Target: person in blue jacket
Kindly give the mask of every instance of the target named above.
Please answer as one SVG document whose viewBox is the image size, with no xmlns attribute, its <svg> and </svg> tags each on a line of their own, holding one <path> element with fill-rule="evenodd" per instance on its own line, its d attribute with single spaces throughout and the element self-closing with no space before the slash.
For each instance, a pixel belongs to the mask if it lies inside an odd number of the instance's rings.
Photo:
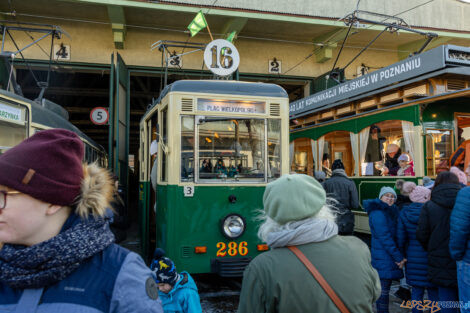
<svg viewBox="0 0 470 313">
<path fill-rule="evenodd" d="M 452 258 L 457 261 L 457 275 L 459 294 L 459 299 L 467 306 L 460 309 L 462 313 L 470 313 L 470 187 L 465 187 L 459 191 L 450 219 L 450 234 L 449 249 Z"/>
<path fill-rule="evenodd" d="M 399 249 L 396 242 L 396 237 L 397 221 L 399 212 L 395 204 L 396 198 L 396 192 L 390 187 L 381 187 L 378 199 L 366 200 L 363 201 L 363 205 L 369 216 L 369 224 L 371 232 L 371 247 L 372 265 L 378 272 L 380 278 L 382 291 L 381 295 L 376 304 L 378 313 L 388 313 L 389 297 L 389 293 L 392 281 L 403 277 L 403 273 L 402 269 L 406 261 Z"/>
<path fill-rule="evenodd" d="M 413 182 L 403 182 L 403 189 L 409 190 L 409 198 L 411 203 L 404 205 L 399 215 L 397 233 L 397 241 L 399 249 L 407 260 L 405 268 L 406 278 L 407 284 L 412 285 L 411 300 L 423 304 L 424 292 L 427 288 L 428 295 L 428 299 L 435 303 L 438 301 L 438 288 L 427 279 L 428 267 L 428 255 L 416 238 L 416 234 L 420 213 L 424 203 L 430 200 L 431 194 L 431 190 L 423 186 L 418 186 Z M 413 313 L 421 313 L 420 305 L 413 305 L 412 310 Z"/>
<path fill-rule="evenodd" d="M 161 249 L 157 248 L 154 253 L 154 257 L 151 264 L 151 269 L 155 275 L 155 279 L 159 289 L 159 294 L 163 304 L 164 313 L 201 313 L 202 311 L 197 287 L 192 277 L 185 271 L 178 273 L 172 260 L 164 256 L 165 252 Z"/>
<path fill-rule="evenodd" d="M 96 165 L 83 165 L 84 146 L 81 140 L 75 133 L 61 129 L 52 129 L 38 132 L 0 156 L 0 240 L 4 245 L 0 252 L 0 312 L 43 313 L 87 313 L 110 312 L 117 313 L 146 312 L 163 313 L 161 302 L 158 297 L 158 289 L 151 272 L 146 266 L 140 256 L 114 244 L 114 238 L 105 215 L 113 193 L 112 181 L 108 172 Z"/>
</svg>

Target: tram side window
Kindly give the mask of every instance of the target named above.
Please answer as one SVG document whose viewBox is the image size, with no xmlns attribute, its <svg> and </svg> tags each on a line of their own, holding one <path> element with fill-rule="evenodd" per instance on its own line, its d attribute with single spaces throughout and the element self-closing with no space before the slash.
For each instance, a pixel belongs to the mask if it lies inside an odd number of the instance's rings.
<svg viewBox="0 0 470 313">
<path fill-rule="evenodd" d="M 194 182 L 194 116 L 182 116 L 181 119 L 181 182 Z"/>
<path fill-rule="evenodd" d="M 291 171 L 302 174 L 307 174 L 313 177 L 315 168 L 315 161 L 312 147 L 312 140 L 309 138 L 298 138 L 293 141 L 294 147 L 294 153 L 291 165 Z"/>
<path fill-rule="evenodd" d="M 199 159 L 199 180 L 222 181 L 242 181 L 265 182 L 265 121 L 260 119 L 222 119 L 214 117 L 203 117 L 198 119 Z"/>
<path fill-rule="evenodd" d="M 368 127 L 363 129 L 359 134 L 360 141 L 359 150 L 361 162 L 361 176 L 414 176 L 414 162 L 413 158 L 414 142 L 414 136 L 413 123 L 399 120 L 389 120 L 373 124 Z"/>
<path fill-rule="evenodd" d="M 281 169 L 281 120 L 271 119 L 268 122 L 267 146 L 268 150 L 268 181 L 270 181 L 280 177 Z"/>
<path fill-rule="evenodd" d="M 449 159 L 453 151 L 452 146 L 452 142 L 453 134 L 452 130 L 432 129 L 426 129 L 426 156 L 427 176 L 437 176 L 440 172 L 449 170 Z"/>
<path fill-rule="evenodd" d="M 10 148 L 18 144 L 26 138 L 26 127 L 24 126 L 18 125 L 11 123 L 0 121 L 0 155 L 7 151 Z"/>
<path fill-rule="evenodd" d="M 322 171 L 324 171 L 327 177 L 332 175 L 332 165 L 335 160 L 341 160 L 344 166 L 344 170 L 347 176 L 351 176 L 354 175 L 354 169 L 355 161 L 354 153 L 351 142 L 351 138 L 355 138 L 352 133 L 345 131 L 335 131 L 327 134 L 319 139 L 319 150 L 318 154 L 322 157 Z M 323 149 L 322 146 L 322 140 L 323 142 Z"/>
</svg>

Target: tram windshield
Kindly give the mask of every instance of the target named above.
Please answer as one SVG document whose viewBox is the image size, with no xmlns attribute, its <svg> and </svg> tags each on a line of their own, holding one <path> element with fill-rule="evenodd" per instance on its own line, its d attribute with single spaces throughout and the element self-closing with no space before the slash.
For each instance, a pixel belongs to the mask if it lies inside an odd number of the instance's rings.
<svg viewBox="0 0 470 313">
<path fill-rule="evenodd" d="M 27 129 L 26 127 L 24 109 L 0 103 L 0 154 L 2 154 L 12 147 L 18 144 L 27 137 Z"/>
<path fill-rule="evenodd" d="M 274 120 L 267 121 L 263 119 L 239 118 L 197 117 L 198 142 L 199 180 L 208 182 L 235 181 L 264 182 L 268 179 L 278 177 L 280 165 L 280 137 L 279 133 L 280 121 Z M 192 167 L 191 160 L 183 156 L 183 167 Z M 183 143 L 183 150 L 190 148 L 188 144 Z M 188 130 L 192 128 L 188 122 Z M 269 152 L 266 158 L 266 148 Z M 182 174 L 187 175 L 187 169 Z M 266 129 L 268 134 L 266 137 Z"/>
</svg>

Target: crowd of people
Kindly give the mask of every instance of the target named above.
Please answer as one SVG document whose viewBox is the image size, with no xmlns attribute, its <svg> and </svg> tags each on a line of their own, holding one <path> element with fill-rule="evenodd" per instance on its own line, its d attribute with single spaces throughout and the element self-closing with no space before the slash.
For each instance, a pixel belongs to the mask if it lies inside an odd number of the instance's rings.
<svg viewBox="0 0 470 313">
<path fill-rule="evenodd" d="M 257 236 L 271 248 L 253 259 L 244 272 L 238 312 L 373 312 L 374 302 L 378 313 L 388 312 L 391 282 L 406 277 L 406 282 L 411 288 L 412 312 L 420 312 L 425 294 L 443 312 L 459 312 L 455 305 L 460 303 L 460 312 L 470 313 L 470 189 L 467 185 L 467 175 L 457 168 L 439 173 L 434 182 L 423 180 L 423 186 L 399 180 L 395 187 L 382 187 L 376 199 L 364 200 L 363 205 L 368 215 L 371 234 L 371 249 L 361 240 L 353 235 L 354 217 L 351 210 L 359 207 L 358 193 L 354 183 L 346 174 L 341 159 L 332 163 L 330 178 L 297 174 L 288 174 L 268 184 L 263 195 L 264 210 Z M 174 262 L 157 249 L 149 269 L 138 255 L 113 243 L 119 235 L 109 227 L 111 217 L 118 220 L 110 211 L 113 197 L 118 203 L 114 210 L 119 213 L 118 185 L 104 169 L 92 164 L 82 164 L 84 146 L 78 135 L 66 130 L 54 129 L 39 132 L 0 156 L 0 240 L 4 245 L 0 249 L 0 311 L 29 312 L 202 312 L 197 287 L 189 272 L 177 272 Z M 410 161 L 397 155 L 399 148 L 394 156 L 398 162 Z"/>
</svg>

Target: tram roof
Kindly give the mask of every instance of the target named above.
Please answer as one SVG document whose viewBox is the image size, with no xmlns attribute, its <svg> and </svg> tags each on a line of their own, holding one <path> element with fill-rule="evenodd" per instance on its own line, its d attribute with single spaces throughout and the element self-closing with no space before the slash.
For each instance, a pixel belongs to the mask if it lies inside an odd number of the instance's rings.
<svg viewBox="0 0 470 313">
<path fill-rule="evenodd" d="M 470 76 L 470 48 L 451 45 L 445 45 L 430 50 L 421 54 L 417 55 L 349 81 L 337 85 L 304 98 L 290 103 L 290 119 L 295 118 L 338 106 L 346 103 L 370 96 L 429 78 L 439 76 L 444 74 L 465 75 Z"/>
<path fill-rule="evenodd" d="M 219 94 L 244 95 L 274 97 L 288 98 L 287 92 L 279 85 L 269 83 L 251 82 L 232 81 L 222 80 L 179 80 L 165 87 L 155 103 L 159 103 L 166 95 L 172 92 L 210 93 Z"/>
<path fill-rule="evenodd" d="M 104 148 L 84 133 L 74 125 L 57 112 L 48 108 L 44 107 L 36 102 L 18 95 L 14 93 L 6 91 L 7 90 L 0 89 L 0 95 L 6 96 L 15 99 L 19 101 L 26 102 L 30 104 L 32 113 L 32 122 L 47 126 L 53 128 L 60 128 L 69 130 L 74 132 L 94 146 L 104 151 Z M 63 107 L 55 103 L 48 101 L 48 106 L 54 105 L 63 109 Z"/>
</svg>

